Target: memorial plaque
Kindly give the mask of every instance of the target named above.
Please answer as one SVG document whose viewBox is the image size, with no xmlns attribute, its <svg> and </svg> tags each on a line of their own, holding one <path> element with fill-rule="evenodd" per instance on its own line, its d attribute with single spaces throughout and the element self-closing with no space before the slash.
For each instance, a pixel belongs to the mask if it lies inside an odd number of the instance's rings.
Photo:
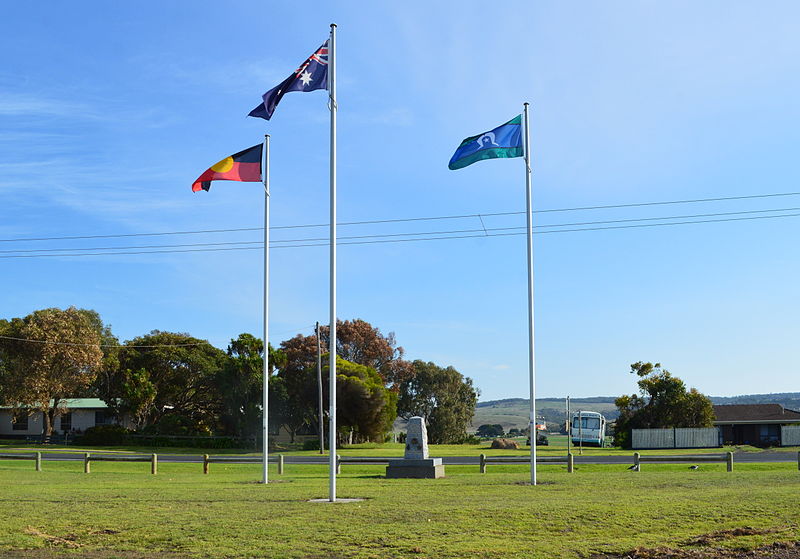
<svg viewBox="0 0 800 559">
<path fill-rule="evenodd" d="M 429 458 L 428 453 L 427 432 L 424 418 L 415 416 L 409 419 L 408 423 L 405 450 L 403 459 L 390 460 L 386 472 L 386 478 L 429 478 L 434 479 L 444 477 L 444 466 L 441 458 Z"/>
</svg>

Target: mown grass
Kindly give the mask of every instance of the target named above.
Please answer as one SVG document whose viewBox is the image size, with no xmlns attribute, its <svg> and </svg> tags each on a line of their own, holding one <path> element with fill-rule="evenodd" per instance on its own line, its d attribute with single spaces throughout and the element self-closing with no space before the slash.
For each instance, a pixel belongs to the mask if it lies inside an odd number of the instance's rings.
<svg viewBox="0 0 800 559">
<path fill-rule="evenodd" d="M 491 465 L 488 474 L 478 474 L 475 467 L 447 467 L 447 478 L 438 480 L 387 480 L 382 466 L 345 467 L 338 481 L 338 496 L 365 498 L 358 503 L 308 503 L 309 499 L 328 496 L 327 468 L 320 466 L 287 466 L 283 477 L 271 472 L 273 484 L 258 484 L 259 466 L 212 464 L 211 475 L 203 476 L 199 464 L 160 464 L 158 476 L 150 476 L 147 464 L 94 462 L 91 474 L 83 474 L 81 462 L 45 462 L 43 472 L 34 472 L 32 463 L 3 461 L 0 467 L 0 557 L 27 549 L 47 549 L 43 556 L 82 556 L 109 557 L 130 552 L 203 557 L 354 557 L 454 557 L 582 557 L 601 552 L 623 552 L 636 547 L 692 547 L 692 540 L 706 533 L 749 526 L 759 533 L 722 541 L 714 544 L 747 547 L 798 539 L 800 474 L 795 464 L 740 464 L 733 473 L 726 473 L 724 464 L 703 464 L 699 471 L 689 471 L 685 465 L 647 464 L 642 472 L 629 472 L 624 465 L 580 465 L 576 473 L 568 475 L 560 465 L 544 465 L 539 467 L 539 486 L 526 485 L 529 475 L 526 465 Z"/>
</svg>

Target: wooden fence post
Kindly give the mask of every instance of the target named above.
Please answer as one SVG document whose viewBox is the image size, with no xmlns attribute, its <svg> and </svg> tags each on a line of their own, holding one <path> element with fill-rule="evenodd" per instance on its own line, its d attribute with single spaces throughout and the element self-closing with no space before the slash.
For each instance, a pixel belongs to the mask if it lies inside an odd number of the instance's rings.
<svg viewBox="0 0 800 559">
<path fill-rule="evenodd" d="M 798 453 L 798 470 L 800 470 L 800 450 Z"/>
<path fill-rule="evenodd" d="M 284 455 L 279 453 L 278 458 L 278 473 L 279 475 L 283 475 L 284 471 Z"/>
<path fill-rule="evenodd" d="M 573 473 L 574 471 L 574 458 L 572 453 L 568 453 L 567 460 L 567 469 L 568 473 Z"/>
<path fill-rule="evenodd" d="M 38 473 L 42 471 L 42 461 L 41 452 L 36 452 L 35 469 Z"/>
<path fill-rule="evenodd" d="M 209 455 L 204 453 L 203 458 L 203 474 L 208 474 L 209 472 Z"/>
<path fill-rule="evenodd" d="M 640 453 L 635 451 L 634 456 L 634 467 L 635 465 L 634 471 L 640 471 Z"/>
<path fill-rule="evenodd" d="M 486 458 L 485 454 L 480 454 L 480 473 L 484 474 L 485 472 L 486 474 Z"/>
<path fill-rule="evenodd" d="M 336 461 L 336 473 L 337 475 L 341 474 L 341 456 L 337 454 Z"/>
<path fill-rule="evenodd" d="M 84 456 L 84 473 L 90 473 L 90 453 L 86 452 Z"/>
<path fill-rule="evenodd" d="M 156 453 L 153 453 L 151 457 L 151 472 L 152 476 L 157 474 L 158 466 L 158 458 Z"/>
<path fill-rule="evenodd" d="M 727 465 L 727 469 L 728 473 L 733 471 L 733 452 L 728 452 L 727 455 L 726 459 Z"/>
</svg>

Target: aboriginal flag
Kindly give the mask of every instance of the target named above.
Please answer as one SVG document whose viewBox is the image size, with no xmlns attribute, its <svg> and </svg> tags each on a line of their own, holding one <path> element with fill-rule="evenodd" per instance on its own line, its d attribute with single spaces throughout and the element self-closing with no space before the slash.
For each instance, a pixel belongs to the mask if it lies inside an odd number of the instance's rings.
<svg viewBox="0 0 800 559">
<path fill-rule="evenodd" d="M 217 163 L 200 175 L 192 185 L 192 191 L 197 192 L 201 190 L 209 191 L 212 180 L 224 180 L 248 182 L 260 182 L 262 178 L 261 170 L 262 148 L 263 144 L 258 144 L 226 158 Z"/>
</svg>

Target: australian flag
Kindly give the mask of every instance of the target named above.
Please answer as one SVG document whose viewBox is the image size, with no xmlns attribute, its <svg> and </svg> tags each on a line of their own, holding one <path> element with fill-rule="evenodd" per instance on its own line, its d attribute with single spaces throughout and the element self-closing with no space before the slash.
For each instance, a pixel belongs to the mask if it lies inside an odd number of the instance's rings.
<svg viewBox="0 0 800 559">
<path fill-rule="evenodd" d="M 280 84 L 266 92 L 262 97 L 263 102 L 250 112 L 248 116 L 257 117 L 269 120 L 279 102 L 286 93 L 294 91 L 305 92 L 327 88 L 328 66 L 328 40 L 302 64 L 296 71 Z"/>
</svg>

